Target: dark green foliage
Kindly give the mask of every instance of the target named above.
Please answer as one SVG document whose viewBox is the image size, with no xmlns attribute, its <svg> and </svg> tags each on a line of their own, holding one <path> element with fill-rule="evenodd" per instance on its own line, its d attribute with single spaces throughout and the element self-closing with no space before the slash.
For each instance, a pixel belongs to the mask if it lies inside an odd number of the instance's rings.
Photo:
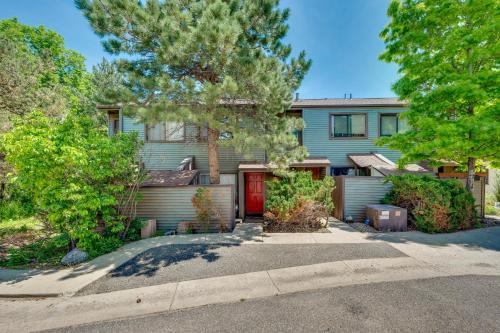
<svg viewBox="0 0 500 333">
<path fill-rule="evenodd" d="M 385 52 L 379 57 L 384 61 L 396 63 L 399 67 L 399 79 L 392 87 L 398 96 L 409 103 L 409 110 L 403 114 L 411 127 L 409 131 L 381 139 L 379 143 L 401 151 L 404 157 L 398 162 L 402 164 L 426 160 L 439 166 L 443 161 L 455 161 L 468 169 L 467 186 L 472 189 L 476 166 L 482 161 L 500 165 L 500 110 L 498 101 L 500 90 L 499 78 L 500 20 L 500 2 L 496 0 L 392 0 L 387 12 L 390 21 L 381 34 L 386 46 Z"/>
<path fill-rule="evenodd" d="M 62 235 L 53 237 L 43 238 L 23 247 L 17 248 L 10 248 L 8 252 L 8 258 L 6 261 L 0 262 L 0 266 L 12 267 L 33 265 L 52 266 L 58 266 L 61 260 L 68 251 L 68 245 L 69 237 Z"/>
<path fill-rule="evenodd" d="M 220 133 L 230 132 L 231 136 L 222 143 L 247 153 L 254 148 L 264 148 L 271 160 L 281 167 L 304 157 L 305 151 L 292 134 L 294 128 L 299 128 L 304 125 L 300 119 L 281 116 L 290 106 L 293 91 L 298 88 L 311 63 L 301 51 L 295 59 L 290 58 L 291 46 L 284 41 L 288 28 L 289 10 L 281 7 L 278 0 L 171 0 L 167 1 L 151 0 L 140 1 L 90 0 L 75 0 L 76 5 L 82 11 L 97 34 L 102 38 L 105 49 L 110 53 L 122 57 L 117 61 L 119 70 L 124 74 L 129 92 L 123 91 L 116 101 L 124 103 L 126 110 L 149 122 L 154 122 L 167 119 L 188 122 L 209 128 L 208 143 L 210 165 L 218 165 L 216 147 L 221 144 Z M 219 178 L 217 166 L 210 169 L 211 182 L 218 182 Z"/>
<path fill-rule="evenodd" d="M 67 235 L 74 245 L 93 254 L 101 253 L 105 249 L 117 247 L 117 242 L 105 238 L 124 237 L 130 221 L 126 205 L 134 206 L 136 199 L 135 192 L 142 175 L 137 156 L 140 145 L 136 134 L 120 134 L 110 138 L 105 127 L 100 127 L 95 121 L 88 117 L 70 114 L 63 120 L 51 119 L 36 111 L 15 124 L 14 129 L 1 137 L 0 144 L 6 153 L 7 162 L 13 166 L 16 184 L 25 195 L 31 196 L 35 208 L 56 234 Z"/>
<path fill-rule="evenodd" d="M 333 209 L 332 192 L 334 185 L 333 178 L 328 176 L 321 180 L 313 180 L 311 172 L 300 172 L 300 171 L 281 178 L 275 178 L 266 182 L 266 198 L 265 207 L 266 211 L 271 213 L 280 220 L 285 221 L 291 218 L 292 212 L 304 202 L 309 201 L 317 203 L 323 206 L 326 210 L 326 214 L 330 214 Z"/>
<path fill-rule="evenodd" d="M 408 215 L 409 223 L 414 225 L 418 230 L 431 233 L 442 232 L 448 232 L 473 228 L 477 221 L 477 215 L 474 198 L 459 181 L 451 179 L 446 180 L 442 180 L 428 176 L 410 175 L 404 175 L 400 176 L 389 176 L 385 179 L 393 184 L 392 190 L 388 192 L 382 202 L 408 209 Z"/>
<path fill-rule="evenodd" d="M 126 235 L 125 238 L 126 241 L 136 241 L 141 239 L 141 230 L 144 225 L 145 221 L 137 218 L 133 220 L 132 220 Z"/>
<path fill-rule="evenodd" d="M 7 220 L 12 220 L 20 218 L 32 216 L 36 212 L 32 201 L 30 197 L 23 192 L 14 182 L 8 182 L 5 185 L 4 197 L 0 201 L 0 222 Z"/>
<path fill-rule="evenodd" d="M 88 252 L 90 260 L 91 259 L 101 255 L 114 251 L 124 244 L 123 240 L 115 235 L 108 235 L 107 237 L 99 235 L 98 237 L 93 237 L 86 245 L 84 249 Z"/>
<path fill-rule="evenodd" d="M 8 114 L 21 115 L 27 114 L 36 108 L 43 109 L 46 115 L 60 115 L 69 110 L 81 111 L 92 93 L 91 76 L 85 69 L 85 58 L 80 54 L 65 47 L 63 38 L 57 33 L 42 26 L 34 27 L 22 24 L 15 19 L 0 20 L 0 111 Z"/>
</svg>

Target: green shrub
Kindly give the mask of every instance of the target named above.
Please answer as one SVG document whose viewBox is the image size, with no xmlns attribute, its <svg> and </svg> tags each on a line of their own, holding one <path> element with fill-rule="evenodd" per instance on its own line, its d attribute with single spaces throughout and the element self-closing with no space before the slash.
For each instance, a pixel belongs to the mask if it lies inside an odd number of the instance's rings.
<svg viewBox="0 0 500 333">
<path fill-rule="evenodd" d="M 11 220 L 33 216 L 35 213 L 35 209 L 32 202 L 31 198 L 24 193 L 20 190 L 19 186 L 16 186 L 15 182 L 11 181 L 5 184 L 5 188 L 2 199 L 0 199 L 0 221 Z"/>
<path fill-rule="evenodd" d="M 91 118 L 71 113 L 63 119 L 51 119 L 36 111 L 15 122 L 13 130 L 0 137 L 0 147 L 6 154 L 6 160 L 13 168 L 16 186 L 27 196 L 31 197 L 37 213 L 41 214 L 56 234 L 67 235 L 71 246 L 76 246 L 95 254 L 118 246 L 117 237 L 124 239 L 131 219 L 125 208 L 135 206 L 136 194 L 141 175 L 137 157 L 140 144 L 136 133 L 108 136 L 106 129 Z"/>
<path fill-rule="evenodd" d="M 414 225 L 418 230 L 429 233 L 444 232 L 448 232 L 472 228 L 477 223 L 477 215 L 474 198 L 459 181 L 451 179 L 442 180 L 428 176 L 424 176 L 407 174 L 400 176 L 389 176 L 385 179 L 393 184 L 392 188 L 383 199 L 383 203 L 392 204 L 407 209 L 409 223 Z"/>
<path fill-rule="evenodd" d="M 39 265 L 54 266 L 59 265 L 60 261 L 67 252 L 69 237 L 62 235 L 41 239 L 19 248 L 10 248 L 8 251 L 8 259 L 0 263 L 1 266 L 12 267 L 39 264 Z"/>
<path fill-rule="evenodd" d="M 500 202 L 500 173 L 498 175 L 497 173 L 492 181 L 493 185 L 493 195 L 496 202 Z"/>
<path fill-rule="evenodd" d="M 214 203 L 211 191 L 205 187 L 199 187 L 196 192 L 191 199 L 193 206 L 196 210 L 196 214 L 197 220 L 203 227 L 203 232 L 208 232 L 210 227 L 211 222 L 220 222 L 220 218 L 221 214 L 219 210 Z M 188 232 L 189 228 L 186 232 L 191 233 L 193 232 Z"/>
<path fill-rule="evenodd" d="M 325 208 L 324 214 L 326 219 L 333 209 L 332 191 L 334 186 L 333 178 L 328 176 L 320 180 L 313 180 L 311 172 L 307 171 L 295 172 L 288 176 L 271 180 L 266 182 L 266 211 L 274 216 L 280 221 L 288 221 L 293 218 L 294 212 L 298 212 L 297 207 L 307 207 L 306 202 L 318 204 Z"/>
<path fill-rule="evenodd" d="M 107 253 L 114 251 L 120 247 L 124 244 L 123 240 L 116 236 L 111 236 L 105 237 L 98 235 L 92 242 L 87 242 L 78 246 L 89 253 L 89 258 L 94 258 Z"/>
<path fill-rule="evenodd" d="M 137 218 L 131 222 L 128 230 L 126 234 L 125 239 L 127 241 L 136 241 L 141 239 L 141 229 L 143 228 L 145 221 Z"/>
</svg>

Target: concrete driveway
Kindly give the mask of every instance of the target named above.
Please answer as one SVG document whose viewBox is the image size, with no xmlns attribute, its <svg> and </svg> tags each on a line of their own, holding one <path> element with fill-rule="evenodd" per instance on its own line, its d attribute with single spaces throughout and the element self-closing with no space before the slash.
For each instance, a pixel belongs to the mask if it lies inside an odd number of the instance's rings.
<svg viewBox="0 0 500 333">
<path fill-rule="evenodd" d="M 149 250 L 137 256 L 111 272 L 82 289 L 77 295 L 84 295 L 136 288 L 167 283 L 269 270 L 282 268 L 356 259 L 387 258 L 405 257 L 405 254 L 384 243 L 378 242 L 371 243 L 325 244 L 250 244 L 246 245 L 226 244 L 179 244 L 157 247 Z"/>
</svg>

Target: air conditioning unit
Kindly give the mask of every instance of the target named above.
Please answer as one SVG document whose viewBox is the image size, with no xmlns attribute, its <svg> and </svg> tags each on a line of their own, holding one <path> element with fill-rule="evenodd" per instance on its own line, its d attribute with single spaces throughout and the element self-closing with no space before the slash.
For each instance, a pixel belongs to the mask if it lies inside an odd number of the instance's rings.
<svg viewBox="0 0 500 333">
<path fill-rule="evenodd" d="M 366 216 L 369 220 L 371 225 L 376 229 L 382 231 L 407 231 L 407 210 L 396 206 L 390 205 L 376 204 L 378 205 L 366 205 Z"/>
</svg>

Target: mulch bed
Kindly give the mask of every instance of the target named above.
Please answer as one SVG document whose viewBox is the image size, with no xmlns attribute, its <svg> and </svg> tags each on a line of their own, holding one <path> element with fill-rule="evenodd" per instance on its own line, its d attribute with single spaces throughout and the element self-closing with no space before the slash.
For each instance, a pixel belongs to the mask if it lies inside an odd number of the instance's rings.
<svg viewBox="0 0 500 333">
<path fill-rule="evenodd" d="M 20 248 L 24 246 L 32 243 L 41 238 L 40 233 L 33 231 L 27 231 L 29 232 L 24 232 L 11 235 L 6 235 L 0 238 L 0 262 L 6 260 L 8 253 L 8 249 L 12 247 L 16 248 Z"/>
<path fill-rule="evenodd" d="M 264 232 L 275 233 L 331 233 L 326 227 L 324 228 L 311 227 L 307 225 L 296 223 L 278 223 L 274 222 L 264 221 L 263 230 Z"/>
</svg>

